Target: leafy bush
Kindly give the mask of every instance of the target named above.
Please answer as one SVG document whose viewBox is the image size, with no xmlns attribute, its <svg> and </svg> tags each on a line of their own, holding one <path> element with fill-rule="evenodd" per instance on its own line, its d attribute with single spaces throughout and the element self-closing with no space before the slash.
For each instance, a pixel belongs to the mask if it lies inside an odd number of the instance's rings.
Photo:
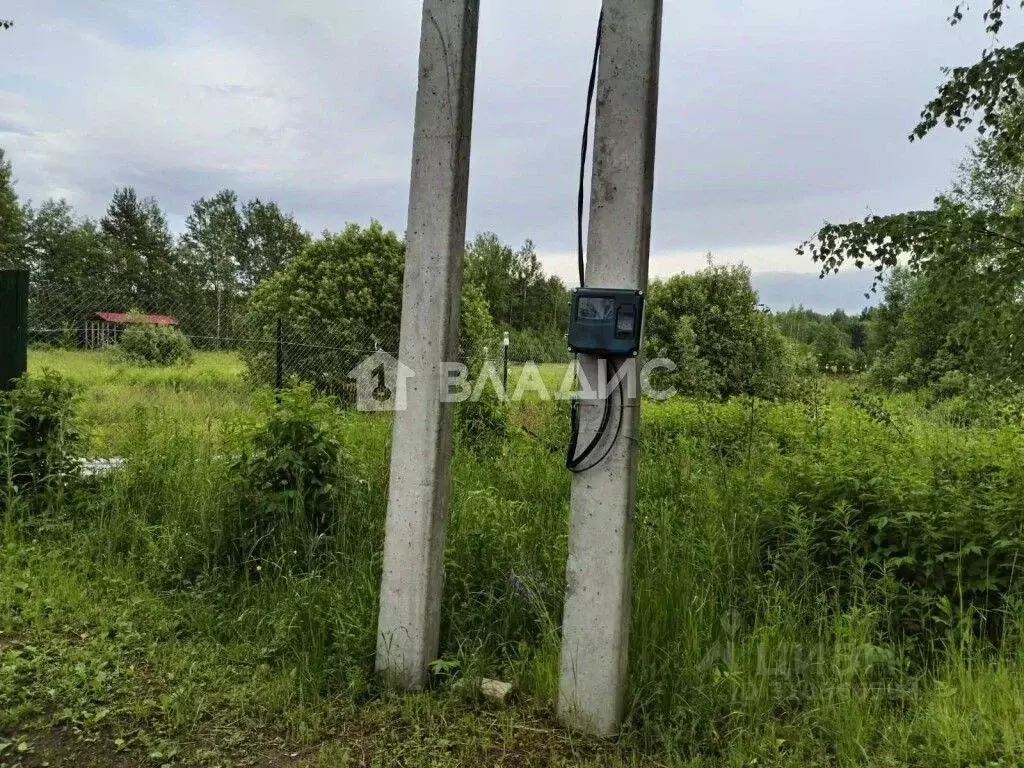
<svg viewBox="0 0 1024 768">
<path fill-rule="evenodd" d="M 710 267 L 693 275 L 681 275 L 651 283 L 647 304 L 646 332 L 649 358 L 664 357 L 676 362 L 677 371 L 664 377 L 683 394 L 725 397 L 741 394 L 749 394 L 764 398 L 788 397 L 791 373 L 785 340 L 775 323 L 759 308 L 757 292 L 751 287 L 749 270 L 744 267 Z"/>
<path fill-rule="evenodd" d="M 481 448 L 498 445 L 507 436 L 509 427 L 509 412 L 507 404 L 498 398 L 492 389 L 486 388 L 477 400 L 469 400 L 455 404 L 455 431 L 457 439 L 475 448 Z"/>
<path fill-rule="evenodd" d="M 41 377 L 22 377 L 10 392 L 0 394 L 0 491 L 7 495 L 31 496 L 56 487 L 74 471 L 79 435 L 75 421 L 75 399 L 77 390 L 71 383 L 55 372 L 45 371 Z"/>
<path fill-rule="evenodd" d="M 347 373 L 377 345 L 396 355 L 400 321 L 404 257 L 404 244 L 398 236 L 375 221 L 365 228 L 351 223 L 341 234 L 325 235 L 306 246 L 288 265 L 258 285 L 247 302 L 244 321 L 246 338 L 252 340 L 241 348 L 250 380 L 271 385 L 275 374 L 275 337 L 278 318 L 283 318 L 287 373 L 312 383 L 318 391 L 343 396 L 352 385 Z"/>
<path fill-rule="evenodd" d="M 338 508 L 338 483 L 345 481 L 345 468 L 341 446 L 331 426 L 335 416 L 334 408 L 328 400 L 315 398 L 310 385 L 304 384 L 283 390 L 276 401 L 265 407 L 265 421 L 229 468 L 237 481 L 237 500 L 240 525 L 236 551 L 245 563 L 260 563 L 302 553 L 297 562 L 308 563 L 310 552 L 320 538 L 330 533 Z"/>
<path fill-rule="evenodd" d="M 1020 489 L 1024 488 L 1020 447 L 1006 442 L 993 447 L 982 442 L 925 442 L 901 432 L 879 403 L 862 414 L 845 413 L 832 427 L 833 438 L 828 450 L 788 461 L 785 496 L 770 503 L 787 510 L 764 538 L 765 556 L 777 574 L 816 580 L 821 590 L 834 594 L 847 606 L 866 599 L 885 606 L 884 625 L 889 641 L 911 640 L 924 650 L 942 645 L 949 631 L 965 623 L 998 639 L 1005 609 L 1021 594 L 1024 547 L 1024 522 L 1020 514 Z"/>
<path fill-rule="evenodd" d="M 490 313 L 488 304 L 482 290 L 478 285 L 468 282 L 463 282 L 460 306 L 460 320 L 459 353 L 460 358 L 469 368 L 471 376 L 476 375 L 485 361 L 485 348 L 493 341 L 497 334 Z"/>
<path fill-rule="evenodd" d="M 339 235 L 326 235 L 308 245 L 293 261 L 255 289 L 247 305 L 245 322 L 247 343 L 241 349 L 250 380 L 271 385 L 275 375 L 275 337 L 278 318 L 282 318 L 286 374 L 311 383 L 318 392 L 332 394 L 346 401 L 354 400 L 355 390 L 348 372 L 378 347 L 397 356 L 400 328 L 405 246 L 400 238 L 375 221 L 365 228 L 351 224 Z M 463 281 L 458 358 L 475 373 L 483 362 L 483 351 L 497 336 L 483 290 L 473 282 Z"/>
<path fill-rule="evenodd" d="M 172 326 L 162 326 L 145 323 L 134 323 L 125 328 L 118 338 L 118 349 L 123 356 L 132 361 L 162 366 L 169 366 L 177 363 L 188 364 L 193 360 L 193 350 L 191 342 L 180 330 Z"/>
</svg>

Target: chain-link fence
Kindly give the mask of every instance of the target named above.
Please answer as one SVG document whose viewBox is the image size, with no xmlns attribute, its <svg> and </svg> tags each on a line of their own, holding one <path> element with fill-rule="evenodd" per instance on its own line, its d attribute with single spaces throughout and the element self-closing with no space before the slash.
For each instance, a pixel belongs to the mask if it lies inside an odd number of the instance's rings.
<svg viewBox="0 0 1024 768">
<path fill-rule="evenodd" d="M 353 316 L 367 317 L 366 311 L 355 311 L 352 316 L 326 317 L 319 313 L 280 311 L 251 305 L 247 297 L 214 289 L 181 296 L 153 298 L 112 288 L 100 280 L 63 288 L 47 283 L 45 291 L 34 287 L 29 296 L 29 341 L 32 346 L 88 351 L 115 364 L 120 358 L 119 341 L 131 326 L 146 325 L 175 328 L 183 334 L 197 353 L 193 366 L 212 364 L 215 354 L 234 355 L 242 363 L 245 379 L 254 385 L 281 386 L 296 378 L 310 383 L 318 390 L 351 402 L 355 396 L 355 381 L 350 373 L 369 357 L 380 351 L 397 358 L 399 354 L 400 322 L 399 312 L 382 313 L 377 322 L 354 321 Z M 498 331 L 470 355 L 460 346 L 459 359 L 472 366 L 488 360 L 507 381 L 507 370 L 514 372 L 525 363 L 567 364 L 571 359 L 562 333 L 506 333 Z M 301 297 L 291 296 L 288 305 L 301 308 Z"/>
<path fill-rule="evenodd" d="M 283 385 L 294 377 L 311 383 L 317 390 L 350 400 L 354 394 L 349 373 L 366 358 L 381 350 L 397 358 L 399 345 L 399 318 L 370 327 L 344 318 L 320 318 L 311 321 L 309 314 L 252 310 L 244 297 L 213 290 L 193 296 L 154 300 L 138 295 L 127 296 L 99 287 L 79 284 L 65 291 L 31 291 L 29 306 L 29 342 L 31 346 L 77 350 L 104 355 L 114 364 L 119 358 L 119 344 L 125 332 L 133 326 L 152 326 L 176 329 L 186 337 L 197 354 L 192 365 L 201 366 L 216 354 L 235 355 L 244 364 L 244 377 L 254 385 Z"/>
</svg>

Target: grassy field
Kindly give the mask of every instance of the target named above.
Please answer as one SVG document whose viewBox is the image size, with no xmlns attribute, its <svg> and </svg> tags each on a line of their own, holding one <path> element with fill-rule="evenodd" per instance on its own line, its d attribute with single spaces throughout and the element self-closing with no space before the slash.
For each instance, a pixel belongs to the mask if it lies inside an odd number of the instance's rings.
<svg viewBox="0 0 1024 768">
<path fill-rule="evenodd" d="M 123 455 L 129 452 L 138 426 L 157 420 L 163 428 L 183 427 L 216 430 L 251 407 L 253 402 L 253 390 L 242 380 L 243 366 L 236 354 L 224 352 L 198 352 L 191 366 L 149 367 L 128 364 L 109 351 L 72 351 L 56 349 L 30 349 L 29 372 L 56 371 L 82 388 L 81 412 L 91 438 L 87 448 L 91 456 Z"/>
<path fill-rule="evenodd" d="M 379 689 L 371 674 L 386 490 L 390 419 L 349 412 L 315 411 L 324 433 L 337 438 L 342 451 L 330 496 L 331 524 L 318 536 L 290 528 L 288 544 L 239 560 L 236 550 L 255 514 L 251 496 L 240 496 L 236 455 L 247 456 L 272 412 L 272 398 L 245 386 L 238 363 L 227 355 L 201 354 L 191 367 L 165 370 L 120 366 L 98 353 L 32 351 L 31 369 L 57 369 L 82 386 L 80 411 L 92 454 L 126 456 L 127 468 L 73 493 L 63 490 L 33 514 L 6 512 L 0 527 L 0 765 L 238 765 L 293 766 L 380 765 L 1009 766 L 1024 762 L 1024 625 L 1016 565 L 1024 540 L 1024 437 L 1019 426 L 979 426 L 914 397 L 884 398 L 847 381 L 818 385 L 800 402 L 773 404 L 757 401 L 644 403 L 637 511 L 629 714 L 623 734 L 611 743 L 582 739 L 553 722 L 570 481 L 553 446 L 567 440 L 566 407 L 533 399 L 513 408 L 509 430 L 456 443 L 440 660 L 430 692 L 405 697 Z M 495 709 L 476 695 L 482 676 L 508 679 L 517 689 L 512 707 Z"/>
</svg>

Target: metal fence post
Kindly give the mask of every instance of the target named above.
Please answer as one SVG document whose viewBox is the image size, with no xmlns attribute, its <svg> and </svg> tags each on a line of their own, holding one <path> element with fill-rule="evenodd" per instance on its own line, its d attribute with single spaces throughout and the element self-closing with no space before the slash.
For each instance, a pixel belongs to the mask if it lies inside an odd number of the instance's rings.
<svg viewBox="0 0 1024 768">
<path fill-rule="evenodd" d="M 12 389 L 15 380 L 27 371 L 29 271 L 22 269 L 0 270 L 0 390 Z"/>
<path fill-rule="evenodd" d="M 510 341 L 509 332 L 506 331 L 503 336 L 502 344 L 503 354 L 503 390 L 505 394 L 505 399 L 508 400 L 508 358 Z"/>
<path fill-rule="evenodd" d="M 283 386 L 284 373 L 283 368 L 283 323 L 282 318 L 278 317 L 276 324 L 275 365 L 275 388 L 279 393 Z"/>
</svg>

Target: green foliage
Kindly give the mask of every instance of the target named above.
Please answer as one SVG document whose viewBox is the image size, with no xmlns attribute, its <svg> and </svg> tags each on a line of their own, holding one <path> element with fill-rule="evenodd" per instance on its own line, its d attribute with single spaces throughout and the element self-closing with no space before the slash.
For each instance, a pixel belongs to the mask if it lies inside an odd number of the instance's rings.
<svg viewBox="0 0 1024 768">
<path fill-rule="evenodd" d="M 94 221 L 77 217 L 68 202 L 48 200 L 37 209 L 26 209 L 27 255 L 26 260 L 30 270 L 30 326 L 34 329 L 83 328 L 96 310 L 109 308 L 99 305 L 98 296 L 119 297 L 120 289 L 114 284 L 119 276 L 110 270 L 112 256 L 107 240 Z M 55 343 L 61 340 L 59 334 L 51 333 L 44 336 L 38 335 L 32 340 L 38 343 Z"/>
<path fill-rule="evenodd" d="M 459 358 L 468 366 L 471 376 L 475 376 L 485 361 L 485 348 L 493 344 L 497 334 L 483 290 L 477 285 L 464 280 L 462 289 L 460 313 Z"/>
<path fill-rule="evenodd" d="M 480 286 L 495 321 L 510 329 L 560 336 L 566 332 L 570 297 L 561 279 L 545 276 L 532 243 L 527 240 L 517 252 L 492 233 L 482 233 L 467 248 L 464 259 L 465 279 Z"/>
<path fill-rule="evenodd" d="M 246 203 L 241 210 L 241 247 L 238 282 L 249 290 L 288 264 L 310 240 L 309 235 L 301 228 L 292 215 L 283 213 L 274 201 L 265 202 L 256 197 Z"/>
<path fill-rule="evenodd" d="M 509 356 L 510 361 L 522 362 L 531 361 L 538 363 L 552 362 L 569 363 L 573 357 L 567 348 L 567 341 L 564 332 L 549 331 L 541 332 L 530 330 L 523 331 L 512 328 L 509 332 L 510 341 Z M 497 360 L 497 351 L 493 355 Z"/>
<path fill-rule="evenodd" d="M 137 306 L 148 312 L 163 312 L 178 298 L 183 281 L 182 267 L 177 258 L 165 215 L 154 198 L 140 198 L 132 186 L 116 190 L 100 226 L 110 253 L 106 263 L 107 274 L 99 273 L 110 289 L 102 294 L 103 301 L 118 303 L 120 307 Z M 100 307 L 93 311 L 112 308 Z"/>
<path fill-rule="evenodd" d="M 858 366 L 858 359 L 852 347 L 851 339 L 840 328 L 832 324 L 826 324 L 821 326 L 816 334 L 812 344 L 821 371 L 845 374 L 853 372 Z"/>
<path fill-rule="evenodd" d="M 947 81 L 940 86 L 937 96 L 924 107 L 920 121 L 910 136 L 911 141 L 922 138 L 940 124 L 962 130 L 973 124 L 977 116 L 979 134 L 990 135 L 1011 153 L 1019 154 L 1024 126 L 1017 117 L 1022 104 L 1019 83 L 1024 74 L 1024 42 L 1010 46 L 997 46 L 984 50 L 980 61 L 972 65 L 946 69 Z M 983 17 L 986 31 L 994 37 L 1003 29 L 1006 7 L 1013 4 L 1012 0 L 987 0 Z M 967 2 L 958 2 L 949 21 L 955 26 L 961 23 L 969 6 Z"/>
<path fill-rule="evenodd" d="M 24 215 L 13 186 L 13 172 L 10 162 L 5 159 L 4 151 L 0 147 L 0 268 L 18 266 L 24 262 Z"/>
<path fill-rule="evenodd" d="M 973 150 L 949 196 L 938 197 L 933 210 L 869 217 L 862 222 L 824 226 L 813 240 L 799 248 L 820 263 L 825 274 L 851 262 L 858 267 L 874 264 L 877 285 L 884 284 L 884 301 L 871 318 L 868 338 L 875 379 L 886 386 L 917 388 L 933 382 L 952 370 L 993 380 L 1024 382 L 1024 361 L 1017 352 L 1018 340 L 1024 332 L 1024 310 L 1020 301 L 1024 240 L 1024 209 L 1021 205 L 1021 162 L 1002 154 L 991 140 L 981 140 Z"/>
<path fill-rule="evenodd" d="M 0 392 L 0 499 L 11 505 L 16 498 L 28 498 L 46 492 L 58 490 L 73 476 L 80 436 L 76 424 L 76 387 L 55 372 L 45 370 L 42 376 L 20 378 L 11 392 Z"/>
<path fill-rule="evenodd" d="M 241 259 L 242 233 L 242 223 L 238 208 L 237 194 L 233 191 L 225 188 L 209 199 L 201 198 L 194 203 L 186 222 L 181 244 L 200 279 L 217 290 L 232 293 L 235 285 L 235 276 Z"/>
<path fill-rule="evenodd" d="M 247 303 L 245 323 L 247 343 L 242 353 L 252 380 L 271 384 L 275 370 L 275 348 L 261 340 L 274 337 L 278 317 L 282 319 L 288 373 L 313 384 L 317 390 L 348 398 L 352 385 L 347 373 L 378 346 L 396 356 L 401 317 L 404 245 L 394 232 L 384 230 L 376 220 L 364 229 L 352 223 L 339 235 L 326 235 L 310 244 L 282 270 L 258 286 Z M 484 347 L 494 347 L 497 335 L 483 289 L 467 278 L 462 288 L 458 358 L 476 375 L 484 361 Z"/>
<path fill-rule="evenodd" d="M 1016 489 L 1024 482 L 1016 450 L 1009 455 L 982 444 L 928 446 L 923 456 L 913 457 L 906 442 L 897 438 L 890 415 L 879 404 L 866 401 L 867 416 L 881 426 L 867 430 L 851 419 L 845 420 L 851 444 L 844 450 L 833 450 L 816 461 L 794 462 L 788 495 L 790 506 L 784 529 L 775 529 L 765 542 L 765 557 L 776 568 L 805 570 L 809 563 L 824 589 L 833 589 L 844 603 L 863 598 L 865 591 L 886 605 L 885 630 L 890 643 L 912 640 L 925 650 L 941 646 L 950 629 L 965 621 L 998 640 L 1006 610 L 1021 593 L 1020 557 L 1024 551 L 1024 528 L 1016 504 Z M 799 558 L 798 567 L 787 558 Z"/>
<path fill-rule="evenodd" d="M 823 315 L 801 307 L 774 314 L 777 325 L 785 336 L 812 348 L 820 371 L 846 374 L 863 369 L 867 358 L 868 335 L 873 312 L 867 309 L 858 317 L 851 317 L 841 310 L 837 310 L 830 315 Z"/>
<path fill-rule="evenodd" d="M 1024 326 L 1020 297 L 1024 221 L 1020 183 L 1024 113 L 1019 81 L 1024 74 L 1024 43 L 988 48 L 976 64 L 951 69 L 936 98 L 927 104 L 910 139 L 922 138 L 941 123 L 962 131 L 977 120 L 980 137 L 950 194 L 936 199 L 933 209 L 873 217 L 847 224 L 828 224 L 798 250 L 821 264 L 823 276 L 849 262 L 859 268 L 874 265 L 877 287 L 888 270 L 896 270 L 904 264 L 919 277 L 910 282 L 903 276 L 898 291 L 887 293 L 887 315 L 874 370 L 877 379 L 890 385 L 915 387 L 938 380 L 951 371 L 960 370 L 969 375 L 1020 382 L 1024 373 L 1016 345 Z M 1004 25 L 1009 0 L 986 1 L 983 16 L 986 31 L 996 36 Z M 967 3 L 958 3 L 950 20 L 954 26 L 964 21 Z"/>
<path fill-rule="evenodd" d="M 750 274 L 748 268 L 712 266 L 693 275 L 680 275 L 651 284 L 647 299 L 646 316 L 647 355 L 651 358 L 667 358 L 676 363 L 678 371 L 665 377 L 681 394 L 727 397 L 739 394 L 750 394 L 767 398 L 786 397 L 791 381 L 791 366 L 786 354 L 787 348 L 777 327 L 759 307 L 757 294 L 750 285 Z"/>
<path fill-rule="evenodd" d="M 193 358 L 193 350 L 191 342 L 178 328 L 142 322 L 130 322 L 118 337 L 117 351 L 130 361 L 163 366 L 178 364 L 190 364 Z"/>
<path fill-rule="evenodd" d="M 256 287 L 246 306 L 245 336 L 252 340 L 274 339 L 278 317 L 283 320 L 289 359 L 288 372 L 312 383 L 319 391 L 342 395 L 351 382 L 346 375 L 363 357 L 373 351 L 374 339 L 385 349 L 398 339 L 402 290 L 404 247 L 398 236 L 375 221 L 365 228 L 350 223 L 341 234 L 323 236 L 310 244 L 282 270 Z M 273 345 L 258 341 L 243 347 L 242 355 L 253 381 L 273 383 L 275 354 Z"/>
<path fill-rule="evenodd" d="M 286 561 L 293 567 L 302 565 L 322 538 L 331 532 L 337 515 L 346 513 L 339 506 L 338 483 L 346 480 L 341 444 L 334 433 L 335 412 L 329 400 L 316 398 L 308 385 L 298 385 L 280 391 L 278 398 L 265 405 L 262 413 L 263 423 L 247 441 L 238 457 L 231 461 L 230 471 L 236 477 L 238 514 L 241 526 L 236 544 L 236 553 L 250 569 L 261 568 L 269 560 L 280 567 Z"/>
<path fill-rule="evenodd" d="M 510 415 L 508 405 L 497 396 L 493 389 L 486 388 L 479 399 L 471 399 L 455 404 L 455 432 L 458 440 L 475 449 L 496 448 L 508 434 L 510 427 Z"/>
</svg>

